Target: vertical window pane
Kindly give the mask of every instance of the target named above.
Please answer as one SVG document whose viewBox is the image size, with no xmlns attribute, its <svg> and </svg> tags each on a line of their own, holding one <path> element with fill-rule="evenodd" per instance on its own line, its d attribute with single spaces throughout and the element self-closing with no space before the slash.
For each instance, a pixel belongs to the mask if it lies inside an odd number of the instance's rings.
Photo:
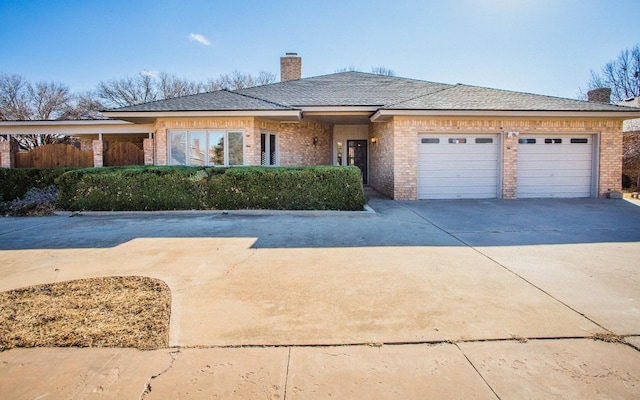
<svg viewBox="0 0 640 400">
<path fill-rule="evenodd" d="M 187 136 L 186 132 L 170 132 L 170 150 L 171 158 L 169 164 L 172 165 L 186 165 L 186 154 Z"/>
<path fill-rule="evenodd" d="M 343 143 L 341 142 L 337 142 L 337 165 L 342 166 L 343 164 Z"/>
<path fill-rule="evenodd" d="M 206 151 L 205 132 L 190 132 L 189 137 L 190 142 L 189 151 L 190 161 L 190 165 L 196 166 L 200 166 L 205 165 L 206 155 Z"/>
<path fill-rule="evenodd" d="M 264 133 L 262 133 L 261 136 L 261 165 L 266 165 L 266 154 L 268 150 L 267 149 L 267 143 L 266 139 L 267 135 Z"/>
<path fill-rule="evenodd" d="M 270 161 L 269 165 L 276 165 L 276 136 L 274 135 L 269 135 L 270 141 L 270 147 L 269 145 L 270 151 Z"/>
<path fill-rule="evenodd" d="M 224 150 L 224 132 L 209 132 L 209 165 L 225 165 Z"/>
<path fill-rule="evenodd" d="M 244 136 L 242 132 L 228 132 L 228 165 L 244 165 Z"/>
</svg>

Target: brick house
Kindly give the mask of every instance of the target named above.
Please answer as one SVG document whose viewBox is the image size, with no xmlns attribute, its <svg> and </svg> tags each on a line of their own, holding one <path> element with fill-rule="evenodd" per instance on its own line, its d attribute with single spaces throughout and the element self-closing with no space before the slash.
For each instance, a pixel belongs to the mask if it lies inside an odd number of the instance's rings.
<svg viewBox="0 0 640 400">
<path fill-rule="evenodd" d="M 289 52 L 281 61 L 281 82 L 239 90 L 210 92 L 105 111 L 108 121 L 74 121 L 73 134 L 83 137 L 96 156 L 95 163 L 100 166 L 103 136 L 136 135 L 144 144 L 145 164 L 166 165 L 355 165 L 361 168 L 364 183 L 395 199 L 570 197 L 596 197 L 621 189 L 622 157 L 622 126 L 624 119 L 640 118 L 640 110 L 608 104 L 608 100 L 581 101 L 457 84 L 453 85 L 357 72 L 345 72 L 301 79 L 301 58 Z M 33 122 L 0 123 L 0 133 L 38 130 Z M 72 121 L 46 121 L 46 129 L 58 128 L 62 133 Z M 9 166 L 2 157 L 3 166 Z"/>
</svg>

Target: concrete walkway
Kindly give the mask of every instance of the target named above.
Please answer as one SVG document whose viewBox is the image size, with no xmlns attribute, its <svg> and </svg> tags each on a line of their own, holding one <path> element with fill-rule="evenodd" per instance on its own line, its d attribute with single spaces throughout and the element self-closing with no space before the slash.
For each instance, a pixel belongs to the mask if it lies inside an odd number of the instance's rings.
<svg viewBox="0 0 640 400">
<path fill-rule="evenodd" d="M 172 290 L 170 348 L 151 351 L 127 349 L 16 349 L 0 353 L 0 398 L 20 399 L 51 398 L 173 399 L 246 398 L 300 399 L 319 398 L 457 398 L 504 399 L 591 398 L 625 399 L 640 398 L 640 281 L 638 271 L 640 248 L 640 207 L 624 200 L 521 200 L 396 202 L 370 192 L 374 214 L 299 214 L 251 215 L 228 213 L 82 215 L 77 217 L 0 218 L 0 291 L 36 284 L 97 276 L 144 275 L 164 280 Z"/>
</svg>

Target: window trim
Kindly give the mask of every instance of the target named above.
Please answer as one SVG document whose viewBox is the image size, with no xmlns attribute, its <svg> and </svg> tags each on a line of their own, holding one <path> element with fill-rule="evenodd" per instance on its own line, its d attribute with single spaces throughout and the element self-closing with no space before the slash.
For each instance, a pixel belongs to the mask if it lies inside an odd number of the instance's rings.
<svg viewBox="0 0 640 400">
<path fill-rule="evenodd" d="M 246 134 L 245 130 L 239 129 L 220 130 L 218 129 L 176 129 L 167 131 L 167 165 L 180 165 L 191 166 L 191 133 L 204 133 L 205 137 L 205 146 L 206 154 L 204 166 L 223 167 L 246 165 Z M 210 133 L 223 133 L 224 143 L 224 165 L 220 164 L 211 164 L 209 155 L 210 145 Z M 186 135 L 185 146 L 185 164 L 176 164 L 172 163 L 172 135 L 175 133 L 181 133 Z M 229 133 L 240 133 L 242 136 L 242 164 L 229 164 Z"/>
</svg>

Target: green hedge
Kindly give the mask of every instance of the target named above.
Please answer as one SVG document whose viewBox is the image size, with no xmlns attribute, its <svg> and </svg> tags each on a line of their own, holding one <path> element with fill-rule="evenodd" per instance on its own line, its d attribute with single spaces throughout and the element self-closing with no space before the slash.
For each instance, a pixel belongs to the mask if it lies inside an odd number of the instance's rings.
<svg viewBox="0 0 640 400">
<path fill-rule="evenodd" d="M 182 167 L 110 167 L 108 168 L 92 168 L 69 171 L 58 178 L 56 182 L 60 190 L 57 204 L 64 209 L 73 210 L 87 210 L 100 211 L 123 210 L 135 211 L 186 209 L 198 209 L 204 207 L 204 180 L 207 176 L 206 172 L 201 169 Z"/>
<path fill-rule="evenodd" d="M 60 189 L 58 205 L 69 210 L 162 210 L 185 209 L 278 209 L 361 210 L 365 203 L 360 171 L 355 167 L 305 167 L 297 168 L 275 167 L 242 167 L 220 168 L 188 167 L 112 167 L 74 170 L 61 175 L 56 182 Z"/>
<path fill-rule="evenodd" d="M 8 202 L 20 198 L 24 197 L 28 190 L 32 188 L 44 189 L 54 184 L 55 180 L 70 169 L 66 168 L 52 169 L 3 169 L 0 169 L 0 202 L 4 201 Z"/>
</svg>

